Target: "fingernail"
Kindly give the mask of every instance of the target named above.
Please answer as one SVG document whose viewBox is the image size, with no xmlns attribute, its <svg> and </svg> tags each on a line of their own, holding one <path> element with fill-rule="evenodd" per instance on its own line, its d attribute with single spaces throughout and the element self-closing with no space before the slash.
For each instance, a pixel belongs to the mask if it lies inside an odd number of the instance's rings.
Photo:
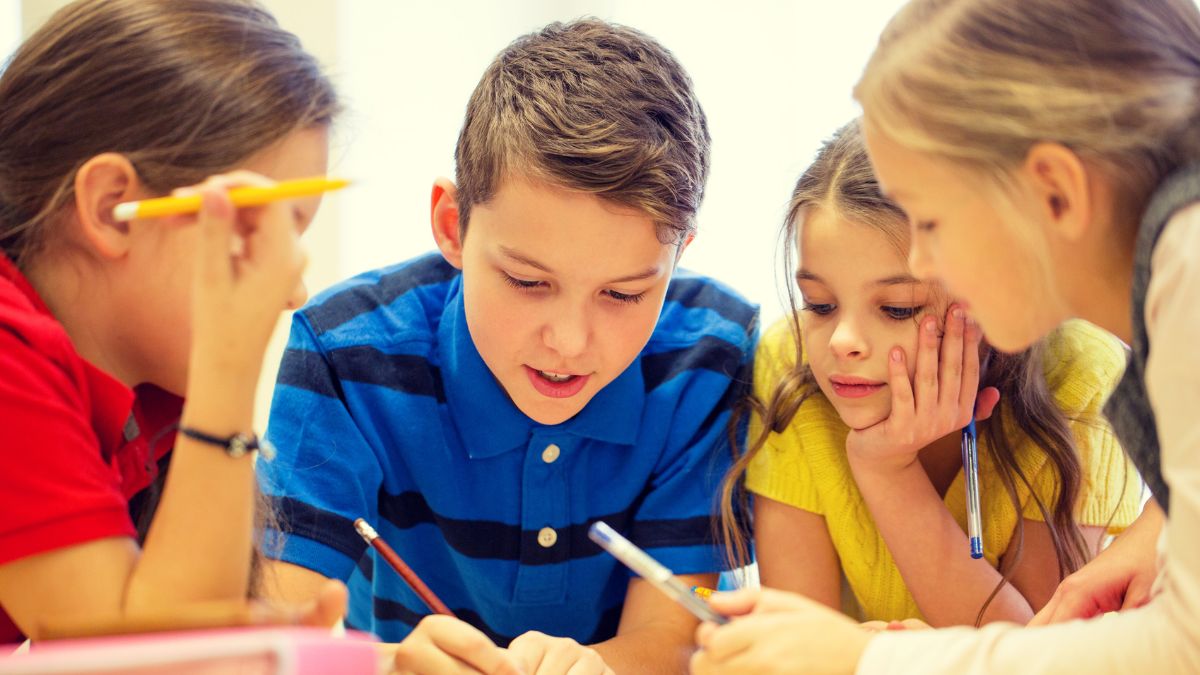
<svg viewBox="0 0 1200 675">
<path fill-rule="evenodd" d="M 964 313 L 961 307 L 955 306 L 952 311 L 952 316 L 956 319 L 960 319 L 960 320 L 964 318 Z"/>
<path fill-rule="evenodd" d="M 210 190 L 202 191 L 203 206 L 212 216 L 220 218 L 227 218 L 232 217 L 233 211 L 232 206 L 227 197 L 217 192 Z"/>
<path fill-rule="evenodd" d="M 902 359 L 902 350 L 898 348 L 894 348 L 891 352 L 891 357 L 892 361 L 896 362 L 900 362 Z"/>
<path fill-rule="evenodd" d="M 925 332 L 932 334 L 936 332 L 936 322 L 932 319 L 928 319 L 925 323 Z"/>
</svg>

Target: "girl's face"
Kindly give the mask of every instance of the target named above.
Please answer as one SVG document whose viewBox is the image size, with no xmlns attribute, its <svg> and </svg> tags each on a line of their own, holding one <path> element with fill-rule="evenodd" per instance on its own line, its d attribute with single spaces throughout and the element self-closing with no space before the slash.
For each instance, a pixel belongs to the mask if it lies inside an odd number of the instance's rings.
<svg viewBox="0 0 1200 675">
<path fill-rule="evenodd" d="M 806 358 L 821 390 L 846 424 L 855 429 L 867 428 L 889 417 L 891 406 L 891 391 L 887 383 L 889 351 L 896 345 L 906 352 L 910 379 L 914 374 L 920 316 L 929 313 L 942 317 L 946 302 L 934 285 L 914 279 L 898 244 L 876 227 L 842 219 L 826 210 L 815 208 L 803 215 L 798 234 L 798 262 L 797 281 L 803 301 L 801 321 Z"/>
<path fill-rule="evenodd" d="M 130 264 L 120 279 L 127 308 L 121 330 L 125 332 L 123 343 L 128 352 L 121 357 L 139 381 L 150 382 L 180 395 L 186 391 L 187 371 L 191 346 L 191 291 L 197 236 L 197 227 L 164 227 L 160 221 L 147 221 L 141 241 L 130 249 Z M 225 173 L 241 170 L 249 171 L 276 181 L 326 174 L 329 132 L 322 127 L 297 131 Z M 302 234 L 311 222 L 320 203 L 321 196 L 314 196 L 287 201 L 297 232 Z M 302 282 L 282 310 L 299 308 L 308 297 Z M 228 330 L 237 332 L 238 326 L 231 325 Z"/>
<path fill-rule="evenodd" d="M 984 179 L 946 161 L 906 148 L 887 136 L 868 117 L 864 119 L 864 138 L 881 190 L 907 213 L 913 230 L 908 263 L 918 278 L 939 280 L 981 326 L 991 346 L 1013 353 L 1029 346 L 1071 315 L 1056 283 L 1056 255 L 1070 255 L 1070 251 L 1053 252 L 1044 229 L 1033 218 L 1018 211 L 1028 205 L 1002 199 L 994 186 L 985 184 Z"/>
</svg>

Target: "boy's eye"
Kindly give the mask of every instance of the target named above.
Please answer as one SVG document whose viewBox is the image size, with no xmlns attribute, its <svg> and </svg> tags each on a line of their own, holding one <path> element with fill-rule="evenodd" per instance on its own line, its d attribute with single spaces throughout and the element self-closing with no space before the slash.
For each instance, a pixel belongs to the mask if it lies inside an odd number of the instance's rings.
<svg viewBox="0 0 1200 675">
<path fill-rule="evenodd" d="M 916 230 L 923 232 L 930 232 L 934 230 L 937 224 L 933 221 L 916 221 Z"/>
<path fill-rule="evenodd" d="M 605 292 L 613 299 L 620 302 L 634 304 L 641 302 L 644 297 L 645 293 L 627 294 L 612 290 L 609 290 Z"/>
<path fill-rule="evenodd" d="M 811 303 L 806 301 L 802 309 L 813 313 L 819 316 L 829 315 L 835 309 L 835 305 L 831 304 L 825 304 Z"/>
<path fill-rule="evenodd" d="M 905 307 L 883 306 L 880 308 L 886 315 L 895 320 L 905 320 L 913 318 L 923 307 Z"/>
<path fill-rule="evenodd" d="M 502 273 L 505 283 L 519 290 L 532 290 L 542 285 L 543 282 L 531 280 L 518 279 L 506 273 Z"/>
</svg>

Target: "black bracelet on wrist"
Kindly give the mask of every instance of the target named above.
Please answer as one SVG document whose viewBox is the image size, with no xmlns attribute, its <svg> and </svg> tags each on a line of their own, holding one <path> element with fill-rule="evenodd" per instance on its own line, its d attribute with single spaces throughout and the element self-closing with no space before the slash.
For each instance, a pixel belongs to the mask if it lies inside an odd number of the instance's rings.
<svg viewBox="0 0 1200 675">
<path fill-rule="evenodd" d="M 261 440 L 254 434 L 236 433 L 230 436 L 224 437 L 209 434 L 193 428 L 180 426 L 178 432 L 184 436 L 196 441 L 221 447 L 230 457 L 239 458 L 255 451 L 259 452 L 263 458 L 269 461 L 275 456 L 274 449 L 266 440 Z"/>
</svg>

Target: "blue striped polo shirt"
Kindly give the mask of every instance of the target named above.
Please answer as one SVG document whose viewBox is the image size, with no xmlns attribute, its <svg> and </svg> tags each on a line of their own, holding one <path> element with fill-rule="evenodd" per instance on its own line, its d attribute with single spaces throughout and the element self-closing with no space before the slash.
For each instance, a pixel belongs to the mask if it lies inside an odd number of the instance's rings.
<svg viewBox="0 0 1200 675">
<path fill-rule="evenodd" d="M 678 573 L 711 573 L 725 568 L 712 523 L 718 484 L 732 461 L 727 435 L 731 408 L 747 390 L 757 328 L 757 309 L 725 285 L 685 271 L 674 273 L 657 327 L 638 358 L 570 420 L 548 427 L 520 413 L 490 373 L 471 340 L 465 320 L 460 272 L 435 254 L 357 276 L 322 293 L 295 314 L 272 405 L 268 436 L 279 452 L 273 462 L 260 462 L 260 484 L 277 506 L 283 535 L 274 530 L 272 556 L 347 582 L 350 592 L 349 625 L 399 642 L 428 611 L 400 577 L 361 540 L 351 523 L 364 516 L 454 613 L 503 646 L 530 629 L 591 644 L 614 636 L 631 574 L 587 538 L 587 528 L 602 519 Z"/>
</svg>

